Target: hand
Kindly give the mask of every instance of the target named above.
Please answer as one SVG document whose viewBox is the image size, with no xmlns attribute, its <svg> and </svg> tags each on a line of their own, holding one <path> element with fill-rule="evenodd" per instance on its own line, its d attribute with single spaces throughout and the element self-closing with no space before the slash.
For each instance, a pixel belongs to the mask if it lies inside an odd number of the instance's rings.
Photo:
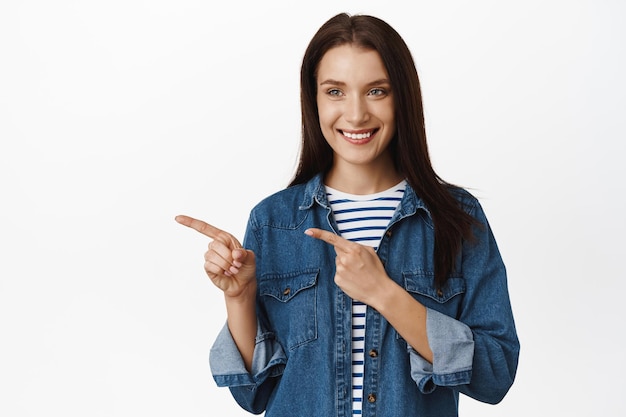
<svg viewBox="0 0 626 417">
<path fill-rule="evenodd" d="M 232 235 L 205 222 L 183 215 L 179 215 L 174 219 L 179 223 L 195 230 L 213 240 L 208 246 L 208 250 L 204 256 L 205 261 L 204 268 L 208 276 L 215 285 L 223 291 L 226 297 L 236 298 L 244 294 L 254 296 L 256 289 L 256 271 L 255 256 L 253 252 L 243 248 L 239 241 Z"/>
<path fill-rule="evenodd" d="M 388 284 L 393 282 L 388 276 L 381 261 L 373 248 L 349 241 L 333 233 L 319 229 L 312 228 L 306 230 L 305 234 L 333 245 L 336 252 L 336 270 L 334 281 L 348 296 L 376 308 L 375 304 L 380 295 L 385 293 Z"/>
</svg>

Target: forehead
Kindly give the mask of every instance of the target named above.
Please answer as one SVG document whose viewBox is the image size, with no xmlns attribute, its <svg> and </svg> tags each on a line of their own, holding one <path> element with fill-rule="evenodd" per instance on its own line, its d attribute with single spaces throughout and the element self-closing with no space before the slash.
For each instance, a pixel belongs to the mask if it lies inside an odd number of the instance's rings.
<svg viewBox="0 0 626 417">
<path fill-rule="evenodd" d="M 331 79 L 347 83 L 352 82 L 369 82 L 373 80 L 384 79 L 388 79 L 388 74 L 380 55 L 376 50 L 363 48 L 347 44 L 329 49 L 323 56 L 318 66 L 317 77 L 318 83 L 322 82 L 327 79 Z"/>
</svg>

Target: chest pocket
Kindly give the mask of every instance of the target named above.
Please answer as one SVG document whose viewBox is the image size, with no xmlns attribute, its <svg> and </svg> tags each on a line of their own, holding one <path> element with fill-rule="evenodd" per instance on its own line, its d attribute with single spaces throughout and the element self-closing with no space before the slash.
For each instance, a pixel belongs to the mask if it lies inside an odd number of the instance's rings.
<svg viewBox="0 0 626 417">
<path fill-rule="evenodd" d="M 319 270 L 307 270 L 284 274 L 280 274 L 265 276 L 258 282 L 260 301 L 267 315 L 269 325 L 275 333 L 279 341 L 290 350 L 294 349 L 317 338 L 317 281 Z"/>
</svg>

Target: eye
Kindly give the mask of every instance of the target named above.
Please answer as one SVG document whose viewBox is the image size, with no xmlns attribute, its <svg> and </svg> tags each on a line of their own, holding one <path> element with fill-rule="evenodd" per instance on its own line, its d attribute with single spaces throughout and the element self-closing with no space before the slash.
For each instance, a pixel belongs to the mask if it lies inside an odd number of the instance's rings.
<svg viewBox="0 0 626 417">
<path fill-rule="evenodd" d="M 387 94 L 387 90 L 382 88 L 372 88 L 368 93 L 368 95 L 380 97 L 386 96 Z"/>
<path fill-rule="evenodd" d="M 343 92 L 340 90 L 336 88 L 331 89 L 327 90 L 327 94 L 333 97 L 339 97 L 343 95 Z"/>
</svg>

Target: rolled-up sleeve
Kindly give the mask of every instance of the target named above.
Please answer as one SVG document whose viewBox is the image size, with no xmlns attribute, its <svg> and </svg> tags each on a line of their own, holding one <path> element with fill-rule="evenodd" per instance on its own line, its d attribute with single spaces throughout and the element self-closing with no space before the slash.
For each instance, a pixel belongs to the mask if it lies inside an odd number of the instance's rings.
<svg viewBox="0 0 626 417">
<path fill-rule="evenodd" d="M 213 377 L 219 387 L 229 387 L 235 400 L 245 409 L 254 413 L 259 413 L 263 411 L 277 378 L 282 374 L 286 361 L 286 356 L 281 346 L 275 339 L 273 333 L 265 331 L 258 325 L 252 364 L 250 373 L 246 368 L 242 357 L 232 337 L 227 325 L 224 325 L 210 351 L 210 366 Z"/>
<path fill-rule="evenodd" d="M 470 383 L 474 349 L 473 334 L 468 326 L 433 309 L 427 308 L 427 333 L 430 347 L 434 355 L 434 360 L 432 364 L 419 355 L 412 347 L 408 347 L 411 364 L 411 373 L 421 392 L 426 393 L 432 392 L 436 386 L 455 386 Z"/>
</svg>

